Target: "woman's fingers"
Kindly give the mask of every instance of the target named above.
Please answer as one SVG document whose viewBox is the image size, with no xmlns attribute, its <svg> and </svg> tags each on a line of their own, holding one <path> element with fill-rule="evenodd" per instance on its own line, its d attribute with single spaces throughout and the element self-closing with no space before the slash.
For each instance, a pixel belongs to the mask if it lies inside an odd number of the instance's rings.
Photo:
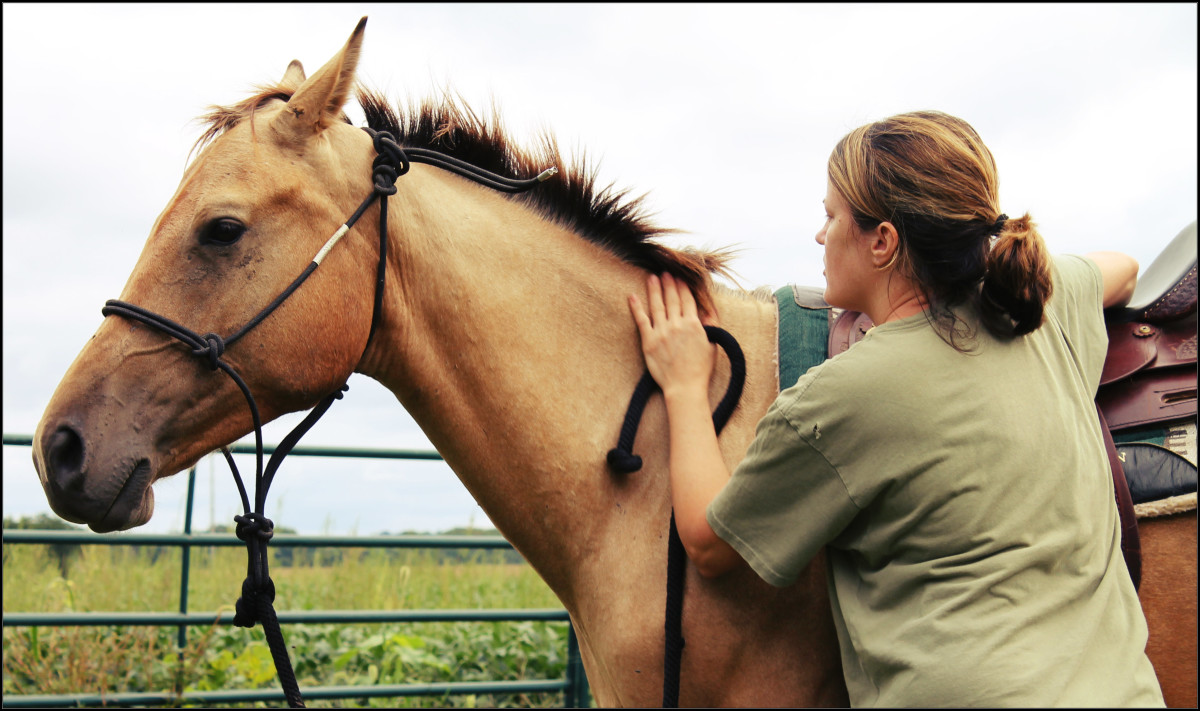
<svg viewBox="0 0 1200 711">
<path fill-rule="evenodd" d="M 665 312 L 668 318 L 682 317 L 690 319 L 697 316 L 697 307 L 695 299 L 690 289 L 684 281 L 675 278 L 668 273 L 662 276 Z"/>
<path fill-rule="evenodd" d="M 662 324 L 666 318 L 662 283 L 656 275 L 651 274 L 647 280 L 647 295 L 651 324 L 656 327 Z"/>
<path fill-rule="evenodd" d="M 707 338 L 696 315 L 697 308 L 693 295 L 685 283 L 666 274 L 661 277 L 652 275 L 647 278 L 647 306 L 634 293 L 629 296 L 629 306 L 639 332 L 645 362 L 651 374 L 664 392 L 707 388 L 714 361 L 714 348 Z"/>
<path fill-rule="evenodd" d="M 662 280 L 662 290 L 666 315 L 668 319 L 678 318 L 682 315 L 682 311 L 679 290 L 678 286 L 674 278 L 668 273 L 664 273 Z"/>
<path fill-rule="evenodd" d="M 698 318 L 695 299 L 690 289 L 682 282 L 678 282 L 678 294 L 681 306 L 681 315 L 686 319 Z"/>
<path fill-rule="evenodd" d="M 661 293 L 663 302 L 663 312 L 666 318 L 671 319 L 682 317 L 689 318 L 697 316 L 697 308 L 694 296 L 687 284 L 668 273 L 664 273 L 661 278 L 651 275 L 649 282 L 648 289 Z"/>
<path fill-rule="evenodd" d="M 695 299 L 686 283 L 673 277 L 667 272 L 660 277 L 651 273 L 647 279 L 647 307 L 642 307 L 640 302 L 634 295 L 630 308 L 636 303 L 649 322 L 650 326 L 657 328 L 663 326 L 668 321 L 680 318 L 698 318 L 698 310 Z"/>
<path fill-rule="evenodd" d="M 636 294 L 629 295 L 629 303 L 630 309 L 642 339 L 645 340 L 653 328 L 650 318 L 646 308 Z"/>
</svg>

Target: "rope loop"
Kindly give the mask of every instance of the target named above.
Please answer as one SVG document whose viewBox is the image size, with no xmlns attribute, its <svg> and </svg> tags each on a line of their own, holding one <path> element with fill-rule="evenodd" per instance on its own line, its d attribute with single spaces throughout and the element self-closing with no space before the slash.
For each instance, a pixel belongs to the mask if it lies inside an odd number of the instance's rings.
<svg viewBox="0 0 1200 711">
<path fill-rule="evenodd" d="M 206 345 L 192 350 L 193 354 L 200 357 L 206 357 L 211 370 L 218 370 L 218 362 L 225 350 L 225 343 L 220 335 L 213 333 L 207 333 L 202 338 Z"/>
<path fill-rule="evenodd" d="M 625 474 L 640 470 L 643 462 L 641 457 L 633 454 L 632 449 L 639 423 L 650 396 L 660 388 L 647 369 L 636 386 L 628 407 L 616 447 L 607 453 L 607 462 L 614 473 Z M 712 417 L 715 431 L 719 435 L 739 403 L 744 386 L 746 374 L 745 356 L 736 339 L 728 332 L 718 327 L 706 325 L 704 329 L 708 340 L 720 346 L 725 352 L 730 362 L 730 380 L 725 394 L 714 411 Z"/>
</svg>

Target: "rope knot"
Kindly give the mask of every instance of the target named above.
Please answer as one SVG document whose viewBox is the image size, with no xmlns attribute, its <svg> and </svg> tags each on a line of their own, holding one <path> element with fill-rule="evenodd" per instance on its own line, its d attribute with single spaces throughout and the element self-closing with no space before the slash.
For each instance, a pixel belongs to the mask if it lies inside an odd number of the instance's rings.
<svg viewBox="0 0 1200 711">
<path fill-rule="evenodd" d="M 218 362 L 225 350 L 225 343 L 220 335 L 213 333 L 207 333 L 201 338 L 207 345 L 191 350 L 194 355 L 207 358 L 211 370 L 216 370 L 218 367 Z"/>
<path fill-rule="evenodd" d="M 619 446 L 610 450 L 607 455 L 607 462 L 612 470 L 619 474 L 627 474 L 641 469 L 643 462 L 642 457 L 623 450 Z"/>
<path fill-rule="evenodd" d="M 235 515 L 235 535 L 241 540 L 248 543 L 252 541 L 251 536 L 263 541 L 269 541 L 273 536 L 273 522 L 261 514 L 255 513 L 250 513 L 245 515 Z"/>
<path fill-rule="evenodd" d="M 248 576 L 242 583 L 242 594 L 235 603 L 234 625 L 252 629 L 260 617 L 261 606 L 264 602 L 268 605 L 272 605 L 275 598 L 275 588 L 272 580 L 268 576 L 264 585 L 256 586 Z"/>
<path fill-rule="evenodd" d="M 407 173 L 410 168 L 410 162 L 407 155 L 391 134 L 385 131 L 377 132 L 366 129 L 371 138 L 377 155 L 372 163 L 375 191 L 382 195 L 390 195 L 396 192 L 394 185 L 397 178 Z"/>
<path fill-rule="evenodd" d="M 389 196 L 395 194 L 398 190 L 395 183 L 399 176 L 398 172 L 391 164 L 385 163 L 381 163 L 373 166 L 373 175 L 374 191 L 381 196 Z M 377 162 L 382 156 L 376 158 Z"/>
</svg>

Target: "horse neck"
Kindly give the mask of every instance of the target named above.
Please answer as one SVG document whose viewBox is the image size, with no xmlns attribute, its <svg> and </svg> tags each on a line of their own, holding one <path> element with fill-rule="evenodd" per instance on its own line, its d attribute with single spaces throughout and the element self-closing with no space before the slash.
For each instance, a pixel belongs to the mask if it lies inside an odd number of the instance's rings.
<svg viewBox="0 0 1200 711">
<path fill-rule="evenodd" d="M 567 603 L 586 568 L 583 560 L 600 561 L 615 526 L 634 528 L 669 516 L 664 454 L 647 456 L 644 471 L 618 480 L 606 469 L 605 454 L 614 445 L 629 397 L 645 366 L 626 297 L 644 291 L 645 272 L 505 197 L 432 169 L 404 178 L 389 229 L 392 251 L 384 325 L 363 370 L 392 390 L 498 527 Z M 724 299 L 722 325 L 734 331 L 775 334 L 772 317 L 734 297 Z M 666 442 L 663 412 L 653 405 L 646 413 L 639 442 Z M 728 375 L 718 374 L 713 399 L 718 399 Z M 754 386 L 765 380 L 762 364 L 755 363 Z M 740 457 L 748 438 L 738 440 L 732 462 Z"/>
</svg>

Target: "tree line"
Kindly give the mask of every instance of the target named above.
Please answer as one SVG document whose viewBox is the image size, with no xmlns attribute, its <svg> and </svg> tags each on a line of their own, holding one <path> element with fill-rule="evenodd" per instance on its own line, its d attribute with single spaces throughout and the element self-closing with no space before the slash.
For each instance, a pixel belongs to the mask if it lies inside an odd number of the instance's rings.
<svg viewBox="0 0 1200 711">
<path fill-rule="evenodd" d="M 370 555 L 391 561 L 406 560 L 410 550 L 397 548 L 348 550 L 340 547 L 310 546 L 272 546 L 271 565 L 282 567 L 330 567 L 343 563 L 350 554 L 362 559 Z M 517 565 L 524 563 L 523 557 L 513 549 L 420 548 L 423 560 L 438 565 L 480 563 Z M 35 516 L 3 517 L 3 528 L 23 530 L 86 530 L 43 512 Z M 63 577 L 67 579 L 71 562 L 81 551 L 81 543 L 54 543 L 47 546 Z M 180 549 L 176 546 L 156 545 L 131 545 L 133 556 L 155 563 L 159 557 Z M 417 535 L 495 536 L 500 534 L 494 529 L 481 529 L 470 527 L 458 527 L 437 534 L 409 531 L 399 534 L 383 533 L 378 535 Z M 234 535 L 233 526 L 229 524 L 220 524 L 202 532 Z M 275 529 L 278 534 L 297 534 L 296 529 L 280 526 Z M 10 544 L 4 544 L 3 549 L 4 562 L 8 563 Z"/>
</svg>

